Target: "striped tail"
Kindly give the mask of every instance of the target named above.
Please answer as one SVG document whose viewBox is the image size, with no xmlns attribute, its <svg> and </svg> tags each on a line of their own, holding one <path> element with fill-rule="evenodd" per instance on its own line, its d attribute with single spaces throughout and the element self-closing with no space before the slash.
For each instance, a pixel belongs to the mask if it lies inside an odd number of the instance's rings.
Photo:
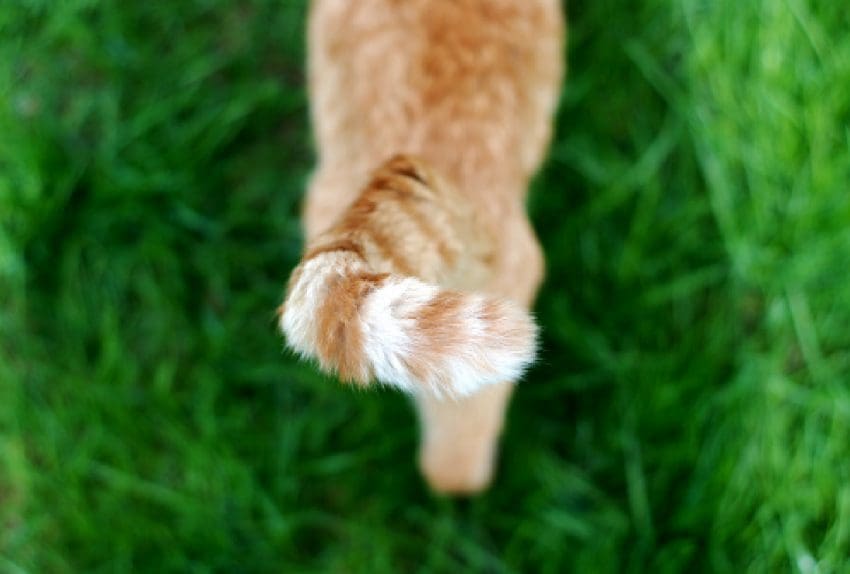
<svg viewBox="0 0 850 574">
<path fill-rule="evenodd" d="M 483 295 L 444 289 L 436 285 L 454 270 L 471 264 L 467 251 L 469 219 L 460 218 L 453 202 L 421 165 L 405 157 L 394 157 L 375 173 L 373 179 L 337 225 L 311 245 L 290 278 L 286 298 L 280 312 L 280 325 L 290 347 L 302 356 L 317 359 L 322 369 L 337 374 L 341 379 L 366 385 L 373 380 L 411 392 L 427 391 L 440 396 L 465 396 L 485 385 L 517 380 L 533 360 L 536 346 L 536 326 L 527 311 L 513 302 Z"/>
</svg>

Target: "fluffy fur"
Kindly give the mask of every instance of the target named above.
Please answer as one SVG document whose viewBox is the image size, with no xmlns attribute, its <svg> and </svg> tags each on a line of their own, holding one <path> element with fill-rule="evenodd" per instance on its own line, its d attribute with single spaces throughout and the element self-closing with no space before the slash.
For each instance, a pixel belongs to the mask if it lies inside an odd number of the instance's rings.
<svg viewBox="0 0 850 574">
<path fill-rule="evenodd" d="M 496 444 L 512 385 L 534 357 L 536 329 L 527 311 L 543 276 L 542 254 L 522 206 L 528 183 L 544 154 L 561 79 L 564 28 L 557 0 L 313 0 L 309 29 L 309 63 L 312 112 L 320 160 L 306 199 L 304 222 L 309 246 L 290 280 L 279 322 L 290 346 L 305 357 L 315 357 L 322 368 L 364 386 L 375 380 L 409 391 L 415 396 L 423 426 L 422 468 L 431 486 L 443 492 L 474 492 L 490 481 Z"/>
<path fill-rule="evenodd" d="M 323 368 L 365 386 L 373 379 L 410 392 L 422 391 L 441 396 L 467 396 L 482 386 L 516 379 L 534 357 L 535 326 L 526 312 L 516 303 L 491 297 L 443 289 L 413 276 L 430 276 L 436 281 L 468 258 L 461 257 L 465 231 L 454 227 L 471 224 L 453 215 L 441 201 L 449 199 L 432 191 L 433 182 L 410 160 L 399 156 L 383 167 L 339 223 L 315 243 L 293 274 L 280 322 L 290 346 L 303 356 L 317 358 Z M 417 245 L 418 252 L 405 253 L 402 243 Z M 430 246 L 434 253 L 421 252 Z"/>
</svg>

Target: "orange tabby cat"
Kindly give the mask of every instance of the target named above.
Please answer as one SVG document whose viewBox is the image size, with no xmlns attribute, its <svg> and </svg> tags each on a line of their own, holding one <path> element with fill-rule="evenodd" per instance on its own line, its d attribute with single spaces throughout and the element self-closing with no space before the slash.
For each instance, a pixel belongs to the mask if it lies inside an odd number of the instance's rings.
<svg viewBox="0 0 850 574">
<path fill-rule="evenodd" d="M 279 322 L 291 348 L 347 381 L 366 386 L 375 381 L 411 392 L 418 407 L 423 429 L 420 463 L 428 483 L 439 492 L 472 493 L 489 485 L 505 408 L 515 382 L 534 358 L 536 328 L 528 312 L 543 276 L 543 257 L 523 207 L 528 183 L 544 155 L 561 82 L 564 27 L 557 0 L 313 0 L 309 28 L 309 74 L 313 118 L 320 160 L 308 193 L 304 216 L 308 248 L 290 279 Z"/>
</svg>

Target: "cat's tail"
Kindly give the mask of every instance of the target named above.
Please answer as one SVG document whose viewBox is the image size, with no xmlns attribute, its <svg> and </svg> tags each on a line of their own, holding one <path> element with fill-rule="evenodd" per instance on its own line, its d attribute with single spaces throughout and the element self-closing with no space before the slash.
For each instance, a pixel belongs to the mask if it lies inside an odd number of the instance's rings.
<svg viewBox="0 0 850 574">
<path fill-rule="evenodd" d="M 516 380 L 535 357 L 536 327 L 527 310 L 513 302 L 485 295 L 446 289 L 437 286 L 457 266 L 476 265 L 465 256 L 465 223 L 422 165 L 406 157 L 395 157 L 378 170 L 367 187 L 334 228 L 314 241 L 292 274 L 278 321 L 290 347 L 302 356 L 316 359 L 323 370 L 337 374 L 340 378 L 365 385 L 374 380 L 412 392 L 424 391 L 443 396 L 465 396 L 485 385 Z"/>
</svg>

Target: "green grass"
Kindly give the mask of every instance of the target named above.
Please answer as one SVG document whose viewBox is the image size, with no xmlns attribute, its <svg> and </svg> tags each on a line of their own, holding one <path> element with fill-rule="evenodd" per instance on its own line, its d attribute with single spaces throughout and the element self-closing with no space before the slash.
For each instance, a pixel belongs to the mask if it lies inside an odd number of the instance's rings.
<svg viewBox="0 0 850 574">
<path fill-rule="evenodd" d="M 570 70 L 550 158 L 534 185 L 529 206 L 548 255 L 548 279 L 536 309 L 544 328 L 544 357 L 521 386 L 510 414 L 498 479 L 487 495 L 467 502 L 433 498 L 415 471 L 416 426 L 405 397 L 388 391 L 360 392 L 342 387 L 282 352 L 272 314 L 301 248 L 297 209 L 313 160 L 303 80 L 304 2 L 262 0 L 162 2 L 12 0 L 0 7 L 0 572 L 692 572 L 850 572 L 850 35 L 850 10 L 841 2 L 806 0 L 575 0 L 571 5 Z"/>
</svg>

